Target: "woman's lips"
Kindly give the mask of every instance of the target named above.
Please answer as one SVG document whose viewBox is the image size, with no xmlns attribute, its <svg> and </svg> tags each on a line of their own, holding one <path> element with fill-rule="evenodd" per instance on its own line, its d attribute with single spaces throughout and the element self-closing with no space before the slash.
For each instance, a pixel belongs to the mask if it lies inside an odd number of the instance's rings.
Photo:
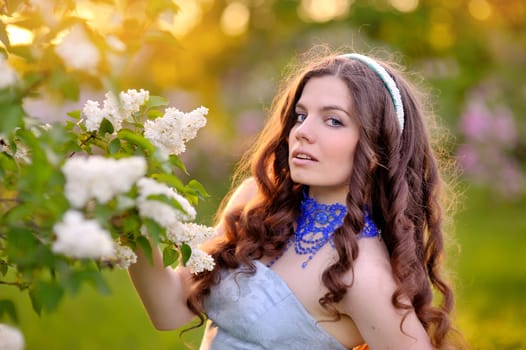
<svg viewBox="0 0 526 350">
<path fill-rule="evenodd" d="M 309 153 L 302 150 L 294 150 L 292 154 L 292 158 L 291 160 L 293 164 L 301 165 L 302 164 L 307 164 L 313 162 L 317 162 L 317 159 L 315 158 Z"/>
</svg>

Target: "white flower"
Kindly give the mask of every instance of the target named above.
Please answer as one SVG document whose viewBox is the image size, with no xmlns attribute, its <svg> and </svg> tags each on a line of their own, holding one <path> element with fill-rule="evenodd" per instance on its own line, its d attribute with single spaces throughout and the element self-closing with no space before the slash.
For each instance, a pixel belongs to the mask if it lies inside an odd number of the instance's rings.
<svg viewBox="0 0 526 350">
<path fill-rule="evenodd" d="M 105 258 L 113 256 L 115 253 L 114 243 L 109 233 L 101 227 L 97 221 L 93 220 L 86 220 L 80 212 L 73 210 L 69 210 L 64 216 L 61 222 L 57 223 L 54 228 L 57 238 L 52 247 L 52 251 L 56 253 L 60 253 L 73 258 Z"/>
<path fill-rule="evenodd" d="M 206 125 L 206 120 L 205 116 L 208 112 L 208 108 L 200 107 L 188 113 L 184 113 L 175 108 L 167 108 L 163 117 L 146 121 L 144 128 L 144 136 L 152 142 L 152 144 L 159 148 L 163 154 L 173 154 L 177 155 L 185 152 L 185 143 L 195 137 L 199 129 Z"/>
<path fill-rule="evenodd" d="M 61 57 L 65 65 L 75 69 L 91 72 L 97 67 L 100 59 L 100 54 L 97 48 L 89 39 L 84 29 L 81 25 L 76 25 L 72 27 L 70 31 L 56 47 L 55 50 L 57 55 Z"/>
<path fill-rule="evenodd" d="M 10 326 L 6 324 L 0 324 L 0 350 L 22 350 L 25 346 L 25 342 L 24 337 L 20 330 L 14 327 Z"/>
<path fill-rule="evenodd" d="M 122 269 L 128 269 L 130 265 L 137 263 L 137 256 L 130 247 L 126 246 L 118 245 L 117 243 L 115 250 L 115 254 L 109 261 L 113 262 L 117 268 Z"/>
<path fill-rule="evenodd" d="M 187 268 L 188 266 L 192 272 L 192 273 L 196 274 L 204 271 L 205 270 L 212 271 L 215 265 L 215 262 L 212 257 L 208 254 L 204 252 L 196 246 L 191 246 L 192 252 L 190 257 L 186 264 Z"/>
<path fill-rule="evenodd" d="M 92 156 L 88 157 L 75 157 L 70 159 L 63 165 L 62 170 L 66 178 L 65 191 L 65 195 L 73 207 L 79 208 L 84 206 L 90 199 L 95 198 L 101 203 L 106 203 L 116 195 L 128 192 L 131 188 L 139 179 L 145 175 L 147 168 L 146 159 L 137 156 L 119 159 L 110 159 L 99 156 Z"/>
<path fill-rule="evenodd" d="M 194 223 L 180 223 L 172 226 L 167 229 L 167 237 L 169 240 L 177 245 L 184 243 L 191 245 L 196 245 L 205 241 L 209 238 L 215 233 L 214 228 Z"/>
<path fill-rule="evenodd" d="M 134 89 L 130 89 L 125 92 L 120 92 L 119 97 L 120 97 L 121 107 L 125 115 L 130 115 L 139 111 L 141 107 L 149 98 L 149 91 L 142 89 L 138 91 Z"/>
<path fill-rule="evenodd" d="M 104 117 L 110 121 L 113 126 L 115 131 L 119 131 L 122 127 L 122 122 L 128 119 L 129 116 L 124 115 L 121 111 L 119 104 L 119 102 L 117 98 L 113 92 L 110 91 L 105 94 L 105 99 L 103 103 L 103 111 L 106 115 Z"/>
<path fill-rule="evenodd" d="M 10 86 L 15 84 L 18 80 L 18 76 L 16 71 L 11 67 L 5 59 L 3 55 L 0 55 L 0 89 L 2 89 Z"/>
<path fill-rule="evenodd" d="M 172 227 L 180 221 L 186 221 L 195 219 L 196 212 L 187 199 L 182 196 L 166 185 L 149 178 L 144 177 L 137 182 L 139 190 L 138 205 L 139 212 L 142 217 L 147 217 L 153 219 L 162 226 L 166 228 Z M 151 195 L 164 195 L 177 201 L 185 211 L 183 212 L 176 209 L 169 205 L 156 200 L 150 200 L 146 198 Z"/>
<path fill-rule="evenodd" d="M 85 124 L 88 131 L 94 131 L 98 130 L 103 119 L 107 117 L 107 112 L 103 109 L 99 108 L 99 102 L 97 101 L 88 100 L 85 104 L 83 108 L 82 112 L 85 117 Z"/>
<path fill-rule="evenodd" d="M 85 124 L 88 131 L 97 131 L 102 121 L 105 117 L 113 126 L 115 131 L 119 131 L 122 127 L 122 123 L 125 121 L 131 121 L 132 114 L 138 112 L 142 106 L 149 98 L 149 91 L 143 90 L 138 91 L 134 89 L 130 89 L 125 92 L 120 92 L 118 99 L 112 91 L 106 93 L 102 108 L 99 107 L 99 102 L 90 100 L 87 101 L 83 109 L 83 114 L 85 118 Z"/>
</svg>

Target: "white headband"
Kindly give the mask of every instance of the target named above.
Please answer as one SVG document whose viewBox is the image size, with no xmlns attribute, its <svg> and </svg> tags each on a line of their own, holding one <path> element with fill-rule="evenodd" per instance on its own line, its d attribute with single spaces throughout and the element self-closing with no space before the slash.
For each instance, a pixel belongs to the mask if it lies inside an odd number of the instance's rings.
<svg viewBox="0 0 526 350">
<path fill-rule="evenodd" d="M 343 57 L 360 61 L 364 63 L 376 73 L 384 83 L 392 98 L 397 118 L 401 131 L 403 131 L 404 127 L 404 110 L 400 92 L 395 82 L 385 69 L 378 62 L 371 58 L 367 56 L 359 54 L 353 53 L 340 55 Z"/>
</svg>

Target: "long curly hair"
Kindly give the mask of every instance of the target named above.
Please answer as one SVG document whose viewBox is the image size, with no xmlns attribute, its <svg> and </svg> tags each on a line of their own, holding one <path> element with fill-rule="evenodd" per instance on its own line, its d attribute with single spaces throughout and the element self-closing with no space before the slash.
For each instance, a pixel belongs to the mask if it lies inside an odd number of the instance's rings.
<svg viewBox="0 0 526 350">
<path fill-rule="evenodd" d="M 375 72 L 363 63 L 333 54 L 309 60 L 287 80 L 278 93 L 272 105 L 270 117 L 258 140 L 241 161 L 238 173 L 253 176 L 258 187 L 258 195 L 245 206 L 224 214 L 224 232 L 209 243 L 206 248 L 216 261 L 216 269 L 196 275 L 187 303 L 190 309 L 204 322 L 203 300 L 215 284 L 220 283 L 220 270 L 247 265 L 254 273 L 253 259 L 279 256 L 292 234 L 302 198 L 303 186 L 292 181 L 288 161 L 288 134 L 296 122 L 295 105 L 309 79 L 328 75 L 339 77 L 348 87 L 352 100 L 352 116 L 360 125 L 360 136 L 354 155 L 354 161 L 346 203 L 348 212 L 341 227 L 335 231 L 333 239 L 338 259 L 322 273 L 322 281 L 328 291 L 319 301 L 322 306 L 339 318 L 335 304 L 342 300 L 348 288 L 342 278 L 345 273 L 352 269 L 359 252 L 356 235 L 365 227 L 363 213 L 366 205 L 379 229 L 388 251 L 397 288 L 391 302 L 396 308 L 408 311 L 414 310 L 436 348 L 446 348 L 453 330 L 449 316 L 453 306 L 453 292 L 441 275 L 441 263 L 444 253 L 443 218 L 440 192 L 444 182 L 441 177 L 437 160 L 426 125 L 432 113 L 427 113 L 422 97 L 410 83 L 402 78 L 402 72 L 385 63 L 380 62 L 394 79 L 401 93 L 405 115 L 404 131 L 400 131 L 390 94 Z M 439 302 L 433 301 L 436 290 Z"/>
</svg>

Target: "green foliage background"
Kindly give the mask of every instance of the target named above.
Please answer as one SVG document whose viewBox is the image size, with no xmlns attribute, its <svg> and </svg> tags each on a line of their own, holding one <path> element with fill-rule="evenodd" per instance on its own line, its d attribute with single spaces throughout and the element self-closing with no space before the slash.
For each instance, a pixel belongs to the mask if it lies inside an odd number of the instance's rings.
<svg viewBox="0 0 526 350">
<path fill-rule="evenodd" d="M 303 1 L 282 0 L 276 1 L 252 0 L 148 1 L 148 8 L 140 7 L 141 1 L 84 1 L 94 6 L 116 6 L 128 15 L 119 28 L 87 27 L 102 52 L 109 52 L 104 43 L 105 36 L 114 35 L 128 45 L 117 70 L 108 59 L 102 60 L 95 75 L 70 70 L 56 55 L 49 54 L 44 61 L 31 61 L 30 46 L 9 47 L 11 61 L 18 70 L 32 76 L 40 94 L 50 103 L 71 107 L 86 101 L 85 90 L 144 88 L 157 95 L 168 96 L 172 104 L 188 109 L 202 104 L 210 108 L 209 124 L 196 140 L 190 143 L 185 161 L 192 176 L 205 185 L 213 198 L 198 206 L 199 220 L 206 224 L 212 223 L 214 210 L 229 187 L 232 168 L 261 125 L 277 84 L 291 58 L 315 44 L 324 43 L 336 48 L 344 46 L 362 51 L 379 50 L 398 53 L 400 61 L 424 78 L 433 92 L 437 114 L 455 137 L 445 146 L 452 154 L 463 139 L 458 127 L 466 102 L 472 93 L 481 91 L 491 104 L 503 105 L 513 110 L 520 141 L 510 154 L 521 164 L 523 172 L 526 168 L 525 121 L 522 111 L 526 110 L 525 70 L 526 54 L 526 4 L 521 0 L 500 1 L 496 0 L 420 0 L 416 9 L 403 13 L 392 5 L 398 1 L 348 1 L 348 10 L 327 21 L 316 21 L 300 12 Z M 526 349 L 524 337 L 526 270 L 526 200 L 523 193 L 511 199 L 497 196 L 490 186 L 483 187 L 464 178 L 458 189 L 461 194 L 451 245 L 449 265 L 457 291 L 457 325 L 475 349 Z M 63 302 L 55 313 L 36 316 L 32 310 L 27 295 L 9 286 L 0 285 L 0 297 L 13 297 L 19 309 L 20 327 L 26 337 L 27 349 L 184 349 L 177 332 L 158 332 L 153 329 L 125 273 L 113 272 L 105 275 L 109 281 L 111 294 L 104 296 L 86 285 L 78 295 Z M 182 36 L 159 28 L 155 18 L 168 8 L 178 15 L 190 11 L 185 2 L 194 4 L 200 9 L 199 20 Z M 221 19 L 231 3 L 240 3 L 249 11 L 250 21 L 238 35 L 226 35 L 221 26 Z M 47 114 L 34 108 L 44 120 L 59 120 L 65 116 L 50 107 Z M 31 30 L 45 26 L 33 17 L 16 23 Z M 4 13 L 14 16 L 13 12 L 26 1 L 4 2 Z M 5 27 L 15 18 L 3 15 L 0 39 L 5 42 Z M 75 6 L 75 1 L 61 1 L 63 13 Z M 197 345 L 200 331 L 195 331 L 187 338 Z M 491 11 L 484 17 L 484 9 Z"/>
</svg>

